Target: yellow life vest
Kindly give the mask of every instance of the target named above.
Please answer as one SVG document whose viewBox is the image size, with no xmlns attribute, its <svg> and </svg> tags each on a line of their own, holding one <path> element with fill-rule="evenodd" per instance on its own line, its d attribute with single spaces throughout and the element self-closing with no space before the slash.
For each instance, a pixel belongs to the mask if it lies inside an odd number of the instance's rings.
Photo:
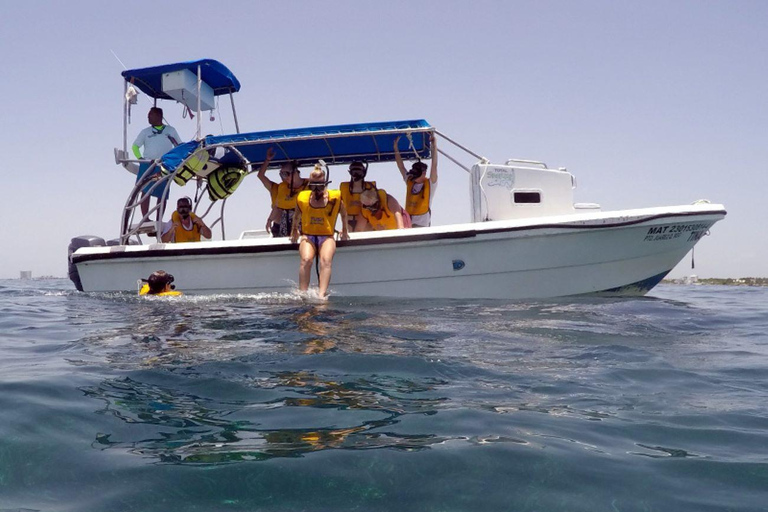
<svg viewBox="0 0 768 512">
<path fill-rule="evenodd" d="M 377 218 L 373 212 L 363 208 L 361 211 L 363 216 L 371 226 L 374 231 L 398 229 L 397 221 L 393 212 L 388 208 L 386 191 L 380 189 L 378 192 L 379 199 L 382 213 L 381 218 Z"/>
<path fill-rule="evenodd" d="M 208 191 L 210 200 L 213 202 L 219 199 L 224 199 L 230 196 L 236 189 L 242 181 L 246 174 L 246 171 L 237 167 L 220 167 L 208 175 Z"/>
<path fill-rule="evenodd" d="M 297 205 L 301 213 L 301 230 L 304 235 L 314 235 L 331 236 L 334 234 L 336 221 L 341 207 L 341 194 L 339 190 L 328 190 L 328 202 L 326 206 L 322 208 L 317 208 L 310 206 L 310 200 L 312 191 L 306 190 L 299 193 L 296 199 Z"/>
<path fill-rule="evenodd" d="M 430 190 L 431 184 L 428 178 L 424 180 L 422 190 L 416 194 L 412 193 L 413 187 L 416 183 L 414 180 L 408 179 L 407 182 L 407 190 L 405 210 L 411 215 L 424 215 L 430 211 Z"/>
<path fill-rule="evenodd" d="M 360 197 L 361 193 L 350 193 L 351 182 L 343 182 L 340 184 L 341 198 L 345 205 L 348 215 L 356 216 L 361 214 L 361 206 Z M 376 181 L 371 182 L 363 181 L 363 190 L 368 190 L 376 188 Z"/>
<path fill-rule="evenodd" d="M 150 289 L 148 283 L 143 283 L 139 293 L 140 296 L 148 295 L 163 296 L 180 296 L 184 294 L 179 291 L 172 290 L 167 292 L 163 292 L 156 294 L 150 294 L 149 291 Z"/>
<path fill-rule="evenodd" d="M 201 234 L 197 224 L 193 223 L 197 217 L 194 213 L 190 213 L 190 218 L 193 222 L 192 229 L 188 230 L 183 227 L 180 215 L 175 210 L 172 215 L 172 222 L 178 222 L 180 227 L 174 228 L 174 239 L 175 243 L 192 242 L 199 242 L 201 239 Z"/>
<path fill-rule="evenodd" d="M 300 187 L 292 190 L 290 184 L 282 182 L 278 185 L 276 196 L 274 200 L 274 206 L 284 210 L 294 210 L 296 207 L 297 195 L 306 188 L 306 180 Z"/>
<path fill-rule="evenodd" d="M 270 188 L 270 192 L 271 204 L 272 207 L 276 206 L 276 202 L 279 186 L 277 183 L 271 182 Z"/>
</svg>

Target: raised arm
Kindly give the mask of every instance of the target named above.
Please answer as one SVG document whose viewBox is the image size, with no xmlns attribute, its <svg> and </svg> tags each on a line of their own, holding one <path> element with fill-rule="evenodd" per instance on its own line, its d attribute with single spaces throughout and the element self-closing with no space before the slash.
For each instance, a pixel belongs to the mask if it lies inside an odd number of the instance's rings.
<svg viewBox="0 0 768 512">
<path fill-rule="evenodd" d="M 257 176 L 267 190 L 271 192 L 271 189 L 273 182 L 266 177 L 266 171 L 269 165 L 275 154 L 274 150 L 271 146 L 267 151 L 265 159 L 258 171 Z"/>
<path fill-rule="evenodd" d="M 404 181 L 407 181 L 407 177 L 406 174 L 407 172 L 402 159 L 398 146 L 401 136 L 398 136 L 394 142 L 394 149 L 396 161 L 399 170 L 401 174 Z"/>
<path fill-rule="evenodd" d="M 438 153 L 436 140 L 435 133 L 431 131 L 430 139 L 432 155 L 431 166 L 429 178 L 431 184 L 436 184 L 438 180 L 437 164 L 438 160 Z"/>
</svg>

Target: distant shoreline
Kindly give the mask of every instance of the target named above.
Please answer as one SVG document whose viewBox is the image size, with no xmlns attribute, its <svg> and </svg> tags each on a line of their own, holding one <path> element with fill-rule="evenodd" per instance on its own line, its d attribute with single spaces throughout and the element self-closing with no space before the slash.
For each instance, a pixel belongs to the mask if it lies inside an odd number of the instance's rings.
<svg viewBox="0 0 768 512">
<path fill-rule="evenodd" d="M 666 279 L 662 280 L 662 283 L 667 284 L 696 284 L 717 285 L 740 286 L 768 286 L 768 278 L 759 277 L 725 278 L 699 278 L 695 276 L 690 276 L 685 278 L 675 279 Z"/>
</svg>

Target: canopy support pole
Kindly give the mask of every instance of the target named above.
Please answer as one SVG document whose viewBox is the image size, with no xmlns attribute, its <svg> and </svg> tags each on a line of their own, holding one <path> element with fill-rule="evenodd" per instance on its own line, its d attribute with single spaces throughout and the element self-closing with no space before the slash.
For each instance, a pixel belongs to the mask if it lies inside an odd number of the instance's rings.
<svg viewBox="0 0 768 512">
<path fill-rule="evenodd" d="M 124 80 L 123 108 L 123 152 L 127 154 L 127 124 L 128 108 L 129 108 L 127 95 L 128 87 L 128 82 Z"/>
<path fill-rule="evenodd" d="M 236 111 L 233 96 L 231 89 L 229 93 L 231 103 L 236 130 L 236 133 L 240 134 L 240 130 Z"/>
<path fill-rule="evenodd" d="M 197 70 L 197 125 L 196 140 L 200 141 L 201 135 L 201 80 L 201 67 L 198 63 Z"/>
<path fill-rule="evenodd" d="M 489 160 L 484 157 L 476 153 L 461 145 L 454 141 L 438 130 L 434 130 L 435 133 L 439 135 L 444 139 L 451 143 L 455 146 L 461 149 L 467 153 L 482 161 L 487 162 Z M 441 151 L 438 150 L 441 154 L 446 154 Z"/>
</svg>

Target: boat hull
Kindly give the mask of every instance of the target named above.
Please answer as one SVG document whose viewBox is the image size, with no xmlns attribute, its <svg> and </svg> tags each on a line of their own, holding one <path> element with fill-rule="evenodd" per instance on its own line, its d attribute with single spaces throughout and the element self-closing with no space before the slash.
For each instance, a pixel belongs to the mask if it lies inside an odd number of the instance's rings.
<svg viewBox="0 0 768 512">
<path fill-rule="evenodd" d="M 354 235 L 351 241 L 339 242 L 333 265 L 331 292 L 339 296 L 364 296 L 471 299 L 535 299 L 595 293 L 642 295 L 655 286 L 726 213 L 721 205 L 695 205 L 564 216 L 518 221 L 504 221 Z M 296 246 L 281 238 L 183 244 L 160 244 L 79 249 L 72 255 L 85 291 L 136 291 L 136 280 L 160 268 L 174 274 L 179 290 L 195 294 L 280 292 L 295 289 L 299 262 Z"/>
</svg>

